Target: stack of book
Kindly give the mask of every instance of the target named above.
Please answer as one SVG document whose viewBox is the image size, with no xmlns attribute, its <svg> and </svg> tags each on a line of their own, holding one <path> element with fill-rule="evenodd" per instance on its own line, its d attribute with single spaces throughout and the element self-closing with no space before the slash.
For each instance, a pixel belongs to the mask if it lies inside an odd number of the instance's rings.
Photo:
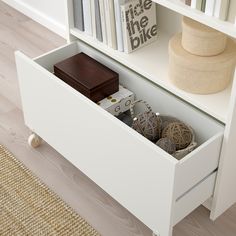
<svg viewBox="0 0 236 236">
<path fill-rule="evenodd" d="M 180 0 L 182 1 L 187 5 L 191 6 L 193 8 L 201 11 L 210 16 L 213 16 L 222 20 L 232 22 L 230 23 L 236 24 L 236 0 Z"/>
<path fill-rule="evenodd" d="M 73 0 L 74 8 L 74 26 L 78 29 L 86 34 L 116 50 L 129 53 L 154 41 L 157 39 L 157 35 L 156 4 L 150 0 Z"/>
</svg>

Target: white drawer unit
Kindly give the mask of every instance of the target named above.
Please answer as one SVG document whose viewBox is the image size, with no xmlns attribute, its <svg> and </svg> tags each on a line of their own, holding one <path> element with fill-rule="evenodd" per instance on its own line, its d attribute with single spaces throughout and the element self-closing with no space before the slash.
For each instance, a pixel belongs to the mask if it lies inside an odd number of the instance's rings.
<svg viewBox="0 0 236 236">
<path fill-rule="evenodd" d="M 155 232 L 160 232 L 161 235 L 169 235 L 173 226 L 206 200 L 212 196 L 219 159 L 224 127 L 213 119 L 137 74 L 107 56 L 85 44 L 78 41 L 62 47 L 33 60 L 18 52 L 16 54 L 16 59 L 26 125 L 58 151 L 96 183 Z M 62 81 L 53 74 L 53 65 L 58 62 L 79 52 L 84 52 L 120 74 L 120 83 L 135 92 L 137 97 L 147 100 L 158 113 L 174 115 L 190 124 L 195 130 L 199 147 L 180 161 L 171 156 L 91 101 Z"/>
<path fill-rule="evenodd" d="M 34 59 L 29 58 L 20 52 L 16 52 L 16 61 L 24 114 L 25 124 L 36 134 L 42 138 L 91 179 L 151 229 L 155 235 L 166 236 L 171 236 L 173 227 L 198 206 L 211 198 L 211 218 L 215 219 L 236 201 L 236 190 L 232 187 L 234 181 L 236 160 L 232 157 L 236 150 L 234 143 L 236 130 L 236 114 L 235 110 L 236 90 L 229 88 L 220 93 L 212 95 L 195 95 L 184 92 L 174 87 L 168 80 L 168 43 L 171 33 L 177 32 L 180 21 L 180 13 L 196 19 L 199 14 L 200 22 L 204 21 L 205 17 L 191 9 L 176 2 L 156 0 L 161 31 L 160 40 L 129 55 L 111 49 L 90 37 L 85 35 L 74 28 L 72 0 L 67 0 L 66 4 L 68 15 L 68 44 Z M 119 73 L 120 83 L 135 93 L 137 98 L 145 100 L 151 105 L 154 111 L 163 114 L 174 116 L 190 125 L 195 131 L 198 147 L 192 152 L 179 161 L 170 155 L 91 101 L 58 78 L 53 73 L 53 65 L 79 52 L 83 52 Z M 213 19 L 209 18 L 208 24 L 224 32 L 230 31 L 230 24 L 222 28 L 218 20 L 215 26 Z M 235 36 L 233 32 L 228 35 Z M 235 82 L 232 87 L 236 88 Z"/>
</svg>

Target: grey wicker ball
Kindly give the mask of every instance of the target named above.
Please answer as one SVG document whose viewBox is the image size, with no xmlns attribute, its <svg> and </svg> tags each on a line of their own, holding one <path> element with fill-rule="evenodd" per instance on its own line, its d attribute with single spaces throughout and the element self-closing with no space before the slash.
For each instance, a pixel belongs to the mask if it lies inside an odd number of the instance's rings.
<svg viewBox="0 0 236 236">
<path fill-rule="evenodd" d="M 175 144 L 171 139 L 167 138 L 162 138 L 158 140 L 156 144 L 158 146 L 165 151 L 170 154 L 172 154 L 176 152 L 176 146 Z"/>
<path fill-rule="evenodd" d="M 161 136 L 163 138 L 168 138 L 172 140 L 175 144 L 176 146 L 176 150 L 180 150 L 186 148 L 191 143 L 193 136 L 193 135 L 189 127 L 182 122 L 174 122 L 172 123 L 171 123 L 163 129 Z"/>
<path fill-rule="evenodd" d="M 153 112 L 145 112 L 138 115 L 133 122 L 132 127 L 135 130 L 151 141 L 155 141 L 159 139 L 161 134 L 161 119 Z"/>
</svg>

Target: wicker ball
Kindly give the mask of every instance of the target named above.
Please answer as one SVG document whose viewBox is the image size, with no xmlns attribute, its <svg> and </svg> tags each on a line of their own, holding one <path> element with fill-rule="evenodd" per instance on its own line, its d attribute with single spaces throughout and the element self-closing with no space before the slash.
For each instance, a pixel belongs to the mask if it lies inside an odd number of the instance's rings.
<svg viewBox="0 0 236 236">
<path fill-rule="evenodd" d="M 158 146 L 165 151 L 170 154 L 172 154 L 176 152 L 176 146 L 175 144 L 171 139 L 167 138 L 162 138 L 158 140 L 156 144 Z"/>
<path fill-rule="evenodd" d="M 175 122 L 179 122 L 181 121 L 176 118 L 171 116 L 163 115 L 161 115 L 159 116 L 162 121 L 162 130 L 171 123 Z"/>
<path fill-rule="evenodd" d="M 172 123 L 171 123 L 163 129 L 162 134 L 162 138 L 166 138 L 166 137 L 170 139 L 174 142 L 176 146 L 176 150 L 178 150 L 186 148 L 191 143 L 193 136 L 193 135 L 189 127 L 183 123 L 181 122 L 174 122 Z"/>
<path fill-rule="evenodd" d="M 153 112 L 145 112 L 138 115 L 133 122 L 132 127 L 134 129 L 148 139 L 152 141 L 155 141 L 160 138 L 161 130 L 161 119 Z"/>
</svg>

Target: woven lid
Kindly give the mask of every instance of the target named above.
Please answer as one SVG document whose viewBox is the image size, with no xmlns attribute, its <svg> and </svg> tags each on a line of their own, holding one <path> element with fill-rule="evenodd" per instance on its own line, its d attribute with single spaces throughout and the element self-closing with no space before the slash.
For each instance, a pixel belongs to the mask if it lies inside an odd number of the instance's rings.
<svg viewBox="0 0 236 236">
<path fill-rule="evenodd" d="M 226 67 L 229 67 L 229 65 L 233 66 L 235 64 L 236 60 L 236 46 L 235 42 L 231 39 L 228 39 L 227 44 L 225 51 L 221 54 L 215 56 L 207 57 L 198 56 L 191 54 L 185 50 L 182 46 L 181 40 L 182 38 L 182 34 L 180 33 L 174 36 L 169 42 L 169 54 L 172 60 L 175 60 L 175 63 L 181 65 L 181 66 L 185 66 L 194 70 L 214 71 L 219 70 Z"/>
<path fill-rule="evenodd" d="M 182 22 L 182 26 L 184 30 L 191 31 L 191 34 L 198 36 L 207 37 L 211 38 L 212 37 L 225 36 L 224 34 L 212 28 L 198 22 L 187 17 L 183 17 Z"/>
</svg>

